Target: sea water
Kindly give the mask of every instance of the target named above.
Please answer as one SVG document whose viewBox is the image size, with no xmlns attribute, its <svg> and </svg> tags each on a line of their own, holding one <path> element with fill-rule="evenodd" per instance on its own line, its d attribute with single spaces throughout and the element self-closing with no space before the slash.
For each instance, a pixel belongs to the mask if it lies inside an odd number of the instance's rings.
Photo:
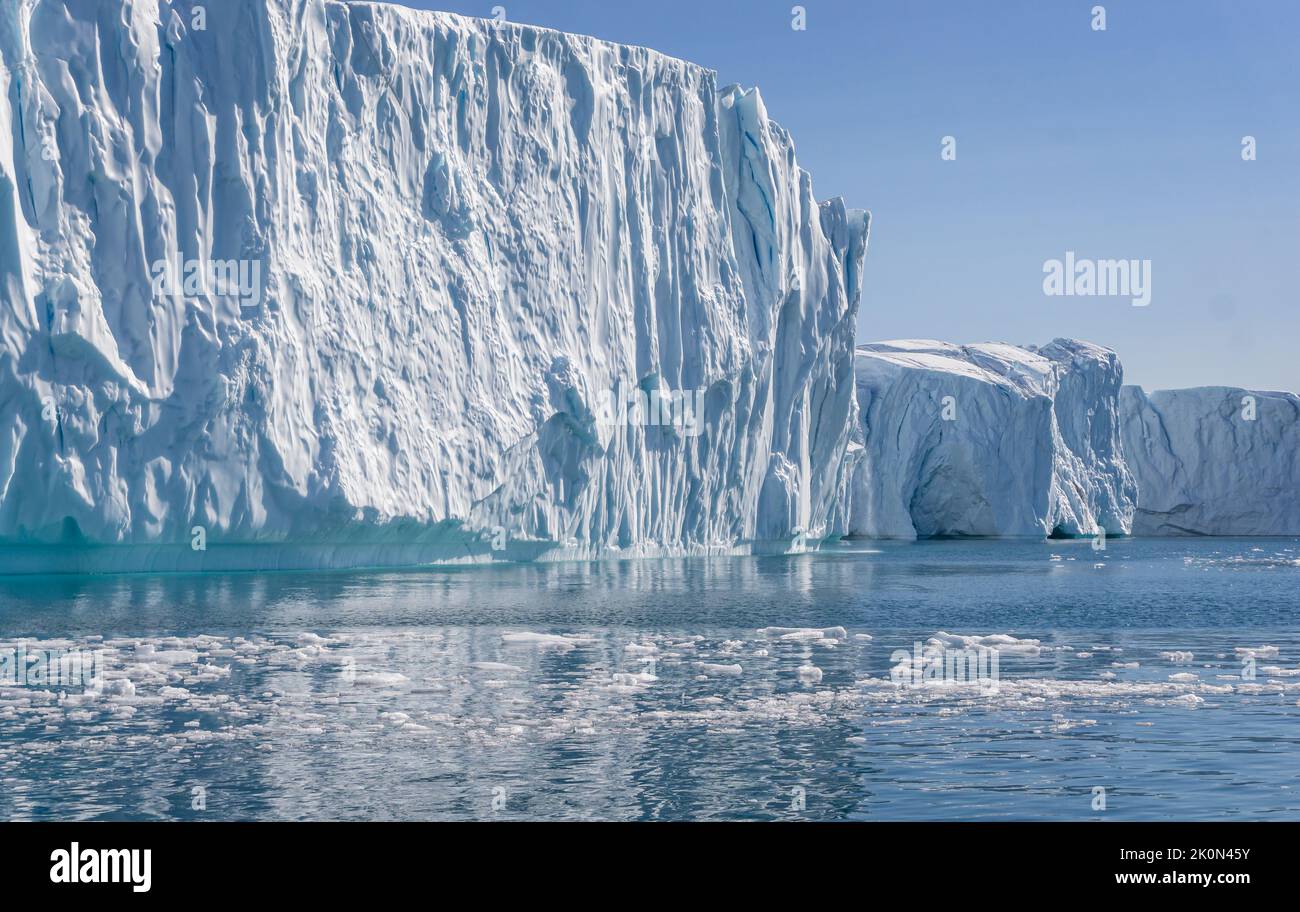
<svg viewBox="0 0 1300 912">
<path fill-rule="evenodd" d="M 1110 540 L 1100 552 L 1087 541 L 845 543 L 816 553 L 769 557 L 524 565 L 364 573 L 0 577 L 0 656 L 18 657 L 33 674 L 0 682 L 0 819 L 520 819 L 649 820 L 1294 819 L 1300 815 L 1300 544 L 1296 540 Z M 998 650 L 995 679 L 967 681 L 898 673 L 936 647 Z M 49 683 L 39 656 L 96 656 L 94 681 Z"/>
</svg>

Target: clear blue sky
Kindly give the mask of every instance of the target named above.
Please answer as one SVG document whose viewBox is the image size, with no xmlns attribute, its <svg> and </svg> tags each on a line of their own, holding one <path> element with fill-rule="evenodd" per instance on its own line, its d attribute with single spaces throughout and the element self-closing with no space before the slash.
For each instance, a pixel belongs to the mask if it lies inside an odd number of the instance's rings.
<svg viewBox="0 0 1300 912">
<path fill-rule="evenodd" d="M 407 5 L 488 17 L 499 3 L 511 19 L 658 49 L 718 70 L 721 82 L 760 86 L 771 115 L 790 129 L 819 197 L 841 196 L 875 215 L 859 325 L 860 340 L 918 337 L 1039 344 L 1061 335 L 1086 339 L 1118 350 L 1130 381 L 1152 388 L 1219 384 L 1300 391 L 1300 24 L 1300 0 L 805 0 L 807 32 L 791 30 L 790 0 L 400 0 Z M 1134 309 L 1126 298 L 1047 297 L 1042 293 L 1043 262 L 1071 250 L 1087 258 L 1151 259 L 1153 303 Z M 1242 162 L 1240 141 L 1247 134 L 1258 140 L 1258 160 Z M 957 161 L 941 161 L 940 141 L 947 134 L 957 139 Z M 1105 5 L 1108 30 L 1093 32 L 1091 8 Z"/>
</svg>

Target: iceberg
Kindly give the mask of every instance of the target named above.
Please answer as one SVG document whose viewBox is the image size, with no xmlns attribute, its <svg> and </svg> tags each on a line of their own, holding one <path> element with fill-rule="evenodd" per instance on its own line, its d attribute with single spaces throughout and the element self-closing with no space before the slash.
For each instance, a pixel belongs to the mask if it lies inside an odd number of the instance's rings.
<svg viewBox="0 0 1300 912">
<path fill-rule="evenodd" d="M 856 378 L 861 420 L 848 460 L 852 468 L 851 495 L 845 520 L 850 536 L 908 539 L 950 536 L 1040 537 L 1130 533 L 1137 492 L 1121 451 L 1119 408 L 1122 368 L 1114 352 L 1083 342 L 1059 339 L 1041 348 L 994 343 L 965 346 L 926 340 L 905 340 L 862 345 L 857 349 Z"/>
<path fill-rule="evenodd" d="M 1216 387 L 1146 392 L 1141 387 L 1125 386 L 1121 394 L 1124 452 L 1140 488 L 1133 532 L 1140 535 L 1300 535 L 1300 398 L 1291 393 Z"/>
<path fill-rule="evenodd" d="M 715 72 L 651 51 L 523 25 L 334 0 L 228 0 L 215 4 L 9 0 L 0 11 L 0 540 L 12 543 L 166 546 L 169 569 L 264 562 L 249 545 L 277 545 L 276 566 L 780 550 L 831 535 L 850 480 L 846 454 L 856 422 L 853 339 L 870 215 L 836 200 L 818 202 L 788 133 L 769 117 L 758 91 L 718 86 Z"/>
</svg>

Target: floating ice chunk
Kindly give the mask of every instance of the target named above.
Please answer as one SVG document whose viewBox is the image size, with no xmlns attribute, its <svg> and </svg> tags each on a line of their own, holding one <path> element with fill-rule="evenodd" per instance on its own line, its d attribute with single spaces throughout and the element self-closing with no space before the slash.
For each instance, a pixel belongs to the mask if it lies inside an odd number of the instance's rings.
<svg viewBox="0 0 1300 912">
<path fill-rule="evenodd" d="M 470 667 L 476 670 L 503 673 L 523 673 L 524 669 L 518 666 L 511 664 L 487 661 L 473 662 Z"/>
<path fill-rule="evenodd" d="M 588 637 L 547 634 L 531 632 L 509 632 L 502 635 L 503 641 L 508 644 L 530 646 L 543 649 L 555 649 L 566 652 L 580 646 L 592 645 L 597 641 Z"/>
<path fill-rule="evenodd" d="M 1091 726 L 1096 724 L 1096 720 L 1092 719 L 1087 719 L 1073 720 L 1060 716 L 1056 716 L 1053 721 L 1055 730 L 1060 731 L 1068 731 L 1075 728 Z"/>
<path fill-rule="evenodd" d="M 1176 683 L 1195 683 L 1199 681 L 1197 674 L 1184 672 L 1170 675 L 1169 680 Z"/>
<path fill-rule="evenodd" d="M 136 660 L 154 664 L 169 665 L 192 664 L 197 662 L 199 657 L 197 651 L 185 650 L 159 650 L 151 643 L 141 643 L 136 645 L 135 652 Z"/>
<path fill-rule="evenodd" d="M 90 688 L 108 698 L 121 697 L 131 697 L 136 695 L 136 685 L 130 679 L 123 677 L 106 677 L 93 679 L 90 683 Z"/>
<path fill-rule="evenodd" d="M 358 671 L 351 678 L 352 683 L 361 686 L 388 687 L 398 686 L 405 683 L 409 680 L 404 674 L 394 672 Z"/>
<path fill-rule="evenodd" d="M 1044 647 L 1038 639 L 1020 639 L 1008 634 L 996 634 L 985 636 L 973 636 L 952 634 L 940 631 L 931 638 L 929 644 L 951 649 L 971 649 L 976 648 L 995 649 L 1001 654 L 1034 657 L 1038 656 Z"/>
<path fill-rule="evenodd" d="M 802 628 L 768 627 L 757 630 L 758 634 L 765 637 L 786 640 L 841 640 L 847 638 L 847 632 L 844 627 L 837 626 L 829 628 Z"/>
<path fill-rule="evenodd" d="M 1194 658 L 1193 652 L 1188 651 L 1163 651 L 1159 653 L 1159 657 L 1176 664 L 1188 664 L 1192 662 Z"/>
<path fill-rule="evenodd" d="M 613 683 L 617 685 L 635 687 L 649 684 L 660 680 L 656 675 L 645 672 L 639 673 L 615 673 L 613 676 Z"/>
<path fill-rule="evenodd" d="M 802 665 L 797 670 L 797 675 L 800 681 L 807 684 L 811 684 L 820 683 L 823 678 L 823 672 L 820 668 L 810 665 Z"/>
<path fill-rule="evenodd" d="M 738 676 L 743 673 L 743 669 L 741 665 L 737 664 L 719 664 L 703 662 L 697 662 L 696 664 L 705 674 L 727 676 Z"/>
</svg>

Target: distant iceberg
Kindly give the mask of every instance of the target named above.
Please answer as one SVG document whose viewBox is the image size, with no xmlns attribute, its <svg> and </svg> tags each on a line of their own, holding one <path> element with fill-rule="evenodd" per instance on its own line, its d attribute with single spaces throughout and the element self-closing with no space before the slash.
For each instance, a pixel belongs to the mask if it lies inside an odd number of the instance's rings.
<svg viewBox="0 0 1300 912">
<path fill-rule="evenodd" d="M 1218 387 L 1161 391 L 1146 394 L 1140 387 L 1126 386 L 1121 397 L 1125 456 L 1138 481 L 1139 497 L 1133 532 L 1139 535 L 1300 535 L 1300 398 L 1293 394 Z"/>
<path fill-rule="evenodd" d="M 942 536 L 1074 536 L 1130 533 L 1138 491 L 1121 453 L 1119 407 L 1122 370 L 1115 353 L 1084 342 L 1061 339 L 1041 348 L 996 344 L 960 345 L 931 341 L 893 341 L 859 346 L 855 368 L 861 420 L 851 458 L 854 465 L 847 523 L 850 535 L 907 539 Z"/>
</svg>

